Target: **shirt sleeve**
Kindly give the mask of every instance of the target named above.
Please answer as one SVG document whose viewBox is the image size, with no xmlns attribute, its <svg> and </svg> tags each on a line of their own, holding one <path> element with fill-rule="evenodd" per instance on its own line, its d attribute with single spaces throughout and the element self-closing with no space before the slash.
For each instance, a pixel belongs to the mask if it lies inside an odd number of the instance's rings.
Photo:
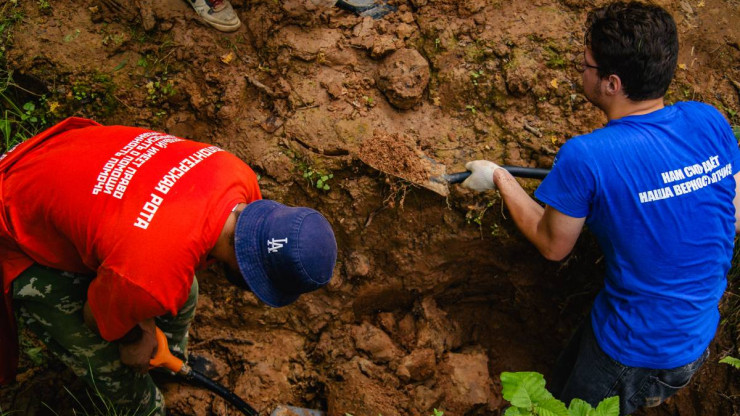
<svg viewBox="0 0 740 416">
<path fill-rule="evenodd" d="M 596 183 L 594 175 L 585 160 L 585 151 L 575 138 L 563 145 L 555 159 L 553 168 L 535 192 L 535 196 L 541 201 L 554 208 L 564 214 L 576 218 L 582 218 L 588 216 L 592 202 Z"/>
<path fill-rule="evenodd" d="M 88 301 L 102 338 L 108 341 L 113 341 L 122 337 L 136 325 L 145 320 L 171 312 L 153 297 L 151 293 L 127 278 L 105 267 L 100 267 L 96 277 L 88 287 Z"/>
</svg>

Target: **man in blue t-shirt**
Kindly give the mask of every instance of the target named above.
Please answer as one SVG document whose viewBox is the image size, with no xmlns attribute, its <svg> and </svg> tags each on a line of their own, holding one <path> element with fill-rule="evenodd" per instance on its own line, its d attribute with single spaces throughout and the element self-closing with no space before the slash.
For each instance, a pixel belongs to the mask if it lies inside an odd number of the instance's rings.
<svg viewBox="0 0 740 416">
<path fill-rule="evenodd" d="M 595 406 L 604 398 L 619 395 L 622 416 L 642 406 L 656 406 L 687 384 L 706 358 L 719 321 L 718 303 L 724 291 L 737 227 L 740 152 L 730 125 L 717 110 L 706 104 L 688 101 L 665 107 L 663 99 L 675 71 L 678 49 L 676 25 L 669 13 L 656 5 L 616 2 L 592 11 L 588 16 L 584 55 L 578 69 L 582 74 L 585 97 L 608 116 L 607 126 L 570 140 L 560 149 L 551 172 L 534 194 L 547 205 L 543 208 L 531 198 L 508 172 L 492 162 L 480 160 L 466 164 L 472 174 L 462 185 L 480 191 L 497 187 L 518 228 L 550 260 L 561 260 L 570 253 L 585 223 L 599 241 L 607 263 L 605 286 L 594 301 L 589 321 L 583 325 L 559 359 L 549 386 L 554 395 L 568 404 L 574 397 L 583 399 Z"/>
</svg>

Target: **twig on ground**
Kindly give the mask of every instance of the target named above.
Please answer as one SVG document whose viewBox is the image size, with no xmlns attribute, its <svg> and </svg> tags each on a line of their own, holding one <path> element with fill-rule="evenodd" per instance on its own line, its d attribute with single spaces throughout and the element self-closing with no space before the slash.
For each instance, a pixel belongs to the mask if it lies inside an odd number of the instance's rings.
<svg viewBox="0 0 740 416">
<path fill-rule="evenodd" d="M 269 96 L 274 98 L 276 95 L 274 91 L 269 87 L 249 75 L 245 75 L 246 80 L 250 83 L 255 87 L 265 93 Z"/>
<path fill-rule="evenodd" d="M 527 121 L 528 120 L 523 120 L 523 128 L 527 131 L 531 133 L 540 138 L 544 135 L 540 132 L 540 130 L 530 125 Z"/>
</svg>

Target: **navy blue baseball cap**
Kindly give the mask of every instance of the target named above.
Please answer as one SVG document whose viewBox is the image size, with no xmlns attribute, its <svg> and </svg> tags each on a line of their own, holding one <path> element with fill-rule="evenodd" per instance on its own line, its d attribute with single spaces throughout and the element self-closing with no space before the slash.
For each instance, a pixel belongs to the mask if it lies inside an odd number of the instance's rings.
<svg viewBox="0 0 740 416">
<path fill-rule="evenodd" d="M 337 256 L 337 245 L 332 229 L 328 221 L 317 211 L 304 207 L 290 207 L 271 200 L 258 200 L 248 204 L 238 217 L 234 237 L 237 262 L 244 281 L 258 298 L 268 305 L 275 307 L 285 306 L 295 301 L 301 294 L 316 290 L 327 284 L 331 279 Z"/>
</svg>

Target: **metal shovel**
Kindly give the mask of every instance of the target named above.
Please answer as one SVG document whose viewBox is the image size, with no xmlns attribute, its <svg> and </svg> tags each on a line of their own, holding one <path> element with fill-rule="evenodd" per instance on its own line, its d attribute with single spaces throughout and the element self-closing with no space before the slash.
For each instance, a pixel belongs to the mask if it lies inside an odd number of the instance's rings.
<svg viewBox="0 0 740 416">
<path fill-rule="evenodd" d="M 200 387 L 204 387 L 214 392 L 226 400 L 246 415 L 253 416 L 259 416 L 259 413 L 251 406 L 235 394 L 222 385 L 212 380 L 201 373 L 195 370 L 175 356 L 169 351 L 167 338 L 163 332 L 158 328 L 156 328 L 156 336 L 158 344 L 156 355 L 150 361 L 150 368 L 158 367 L 162 367 L 174 372 L 177 376 L 194 385 Z M 291 406 L 279 405 L 271 414 L 271 416 L 325 416 L 324 412 L 318 410 L 301 408 Z"/>
<path fill-rule="evenodd" d="M 375 135 L 372 139 L 366 139 L 357 151 L 357 156 L 366 164 L 383 173 L 400 178 L 412 183 L 433 191 L 445 197 L 449 195 L 449 184 L 462 183 L 472 172 L 462 172 L 447 174 L 445 165 L 425 155 L 412 139 L 403 135 L 389 135 L 380 133 Z M 549 173 L 550 169 L 509 166 L 501 166 L 517 177 L 542 179 Z"/>
</svg>

